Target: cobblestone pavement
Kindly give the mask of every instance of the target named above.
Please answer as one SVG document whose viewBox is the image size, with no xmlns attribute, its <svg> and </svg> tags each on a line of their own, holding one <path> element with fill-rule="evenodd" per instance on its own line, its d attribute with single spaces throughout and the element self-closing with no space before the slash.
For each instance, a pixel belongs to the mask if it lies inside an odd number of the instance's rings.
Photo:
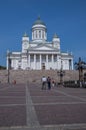
<svg viewBox="0 0 86 130">
<path fill-rule="evenodd" d="M 0 130 L 86 130 L 86 89 L 84 88 L 70 88 L 58 87 L 54 87 L 50 90 L 46 89 L 47 90 L 41 90 L 41 85 L 38 83 L 33 82 L 35 83 L 17 84 L 16 85 L 10 84 L 0 84 Z"/>
</svg>

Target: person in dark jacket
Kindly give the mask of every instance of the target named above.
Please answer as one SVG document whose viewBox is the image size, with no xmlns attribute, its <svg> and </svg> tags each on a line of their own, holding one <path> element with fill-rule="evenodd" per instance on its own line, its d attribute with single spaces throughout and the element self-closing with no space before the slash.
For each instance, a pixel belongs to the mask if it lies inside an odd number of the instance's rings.
<svg viewBox="0 0 86 130">
<path fill-rule="evenodd" d="M 49 91 L 51 88 L 51 79 L 48 75 L 47 82 Z"/>
</svg>

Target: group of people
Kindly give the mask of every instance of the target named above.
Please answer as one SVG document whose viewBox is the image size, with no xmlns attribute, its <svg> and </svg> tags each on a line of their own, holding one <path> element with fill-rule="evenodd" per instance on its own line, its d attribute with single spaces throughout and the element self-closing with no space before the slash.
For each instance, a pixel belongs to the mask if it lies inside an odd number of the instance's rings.
<svg viewBox="0 0 86 130">
<path fill-rule="evenodd" d="M 54 88 L 55 83 L 54 80 L 52 80 L 48 75 L 47 79 L 44 75 L 42 78 L 42 90 L 48 88 L 50 91 L 51 88 L 51 84 Z"/>
</svg>

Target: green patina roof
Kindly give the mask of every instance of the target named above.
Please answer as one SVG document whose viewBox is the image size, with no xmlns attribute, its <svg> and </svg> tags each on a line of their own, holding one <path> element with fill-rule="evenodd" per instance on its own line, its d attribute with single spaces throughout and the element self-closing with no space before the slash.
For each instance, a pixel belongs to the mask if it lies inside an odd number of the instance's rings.
<svg viewBox="0 0 86 130">
<path fill-rule="evenodd" d="M 40 24 L 46 26 L 44 22 L 40 19 L 40 17 L 38 17 L 38 18 L 33 24 L 33 25 L 37 25 Z"/>
<path fill-rule="evenodd" d="M 58 38 L 57 34 L 55 33 L 53 37 L 54 38 Z"/>
<path fill-rule="evenodd" d="M 24 37 L 28 37 L 27 33 L 25 32 L 23 36 Z"/>
</svg>

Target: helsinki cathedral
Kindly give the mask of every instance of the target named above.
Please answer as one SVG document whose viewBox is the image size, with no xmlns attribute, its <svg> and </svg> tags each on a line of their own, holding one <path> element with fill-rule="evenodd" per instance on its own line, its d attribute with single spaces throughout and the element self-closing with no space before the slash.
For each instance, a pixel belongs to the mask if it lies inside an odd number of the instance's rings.
<svg viewBox="0 0 86 130">
<path fill-rule="evenodd" d="M 26 69 L 33 70 L 43 70 L 41 69 L 49 70 L 51 69 L 56 70 L 54 69 L 60 70 L 62 68 L 64 70 L 73 70 L 73 55 L 71 53 L 65 52 L 64 53 L 61 51 L 60 44 L 60 38 L 55 33 L 51 41 L 47 41 L 47 28 L 45 23 L 38 17 L 36 21 L 33 23 L 32 28 L 32 36 L 31 41 L 29 37 L 26 33 L 25 33 L 22 38 L 22 47 L 21 52 L 11 52 L 7 51 L 7 69 L 9 68 L 15 70 L 21 69 L 24 70 L 28 70 Z"/>
</svg>

